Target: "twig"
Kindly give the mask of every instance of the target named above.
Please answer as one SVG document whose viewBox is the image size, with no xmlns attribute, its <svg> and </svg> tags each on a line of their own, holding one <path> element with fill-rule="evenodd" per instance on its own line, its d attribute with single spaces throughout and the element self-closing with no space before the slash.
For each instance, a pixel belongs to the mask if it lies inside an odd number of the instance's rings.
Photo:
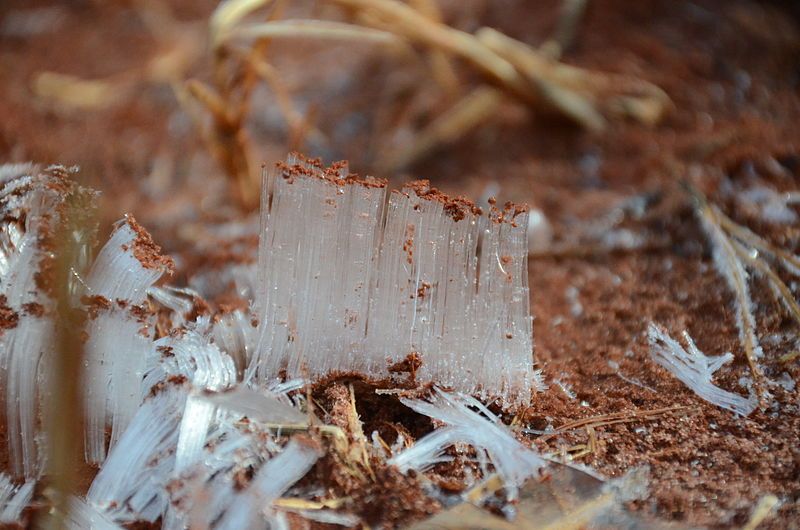
<svg viewBox="0 0 800 530">
<path fill-rule="evenodd" d="M 412 144 L 405 149 L 390 155 L 377 165 L 385 172 L 393 172 L 408 166 L 441 146 L 455 141 L 492 117 L 504 98 L 501 92 L 488 86 L 480 86 L 459 101 L 450 109 L 435 119 L 417 134 Z"/>
<path fill-rule="evenodd" d="M 769 494 L 762 496 L 757 504 L 749 520 L 742 528 L 742 530 L 754 530 L 765 520 L 773 514 L 775 509 L 780 503 L 779 499 L 774 495 Z"/>
<path fill-rule="evenodd" d="M 395 45 L 403 45 L 403 40 L 389 32 L 346 23 L 322 20 L 278 20 L 238 27 L 228 32 L 225 42 L 235 39 L 288 38 L 305 38 L 339 40 L 362 41 L 376 44 Z"/>
<path fill-rule="evenodd" d="M 429 61 L 433 77 L 448 97 L 453 97 L 458 94 L 461 90 L 458 77 L 451 60 L 448 54 L 437 49 L 429 50 Z M 442 15 L 436 0 L 410 0 L 408 4 L 431 20 L 438 23 L 442 23 Z"/>
<path fill-rule="evenodd" d="M 551 106 L 590 130 L 597 131 L 603 130 L 606 125 L 605 119 L 595 108 L 592 102 L 572 88 L 557 84 L 552 80 L 555 75 L 554 70 L 557 64 L 542 56 L 534 49 L 491 28 L 481 28 L 476 34 L 477 38 L 488 47 L 507 60 L 523 73 L 538 92 L 541 99 Z"/>
<path fill-rule="evenodd" d="M 585 12 L 589 0 L 562 0 L 561 5 L 561 9 L 554 35 L 540 47 L 541 51 L 548 56 L 554 59 L 560 58 L 564 51 L 568 49 L 574 40 L 577 27 Z"/>
<path fill-rule="evenodd" d="M 51 481 L 51 495 L 54 508 L 44 527 L 56 529 L 65 528 L 70 499 L 78 490 L 78 470 L 81 464 L 81 450 L 83 416 L 81 379 L 83 370 L 84 347 L 81 335 L 85 315 L 74 306 L 77 291 L 74 285 L 79 273 L 85 273 L 79 268 L 85 265 L 85 255 L 93 240 L 94 231 L 91 227 L 94 208 L 78 195 L 69 195 L 63 212 L 56 254 L 56 329 L 55 354 L 52 369 L 56 377 L 52 378 L 44 416 L 49 442 L 48 447 L 47 474 Z"/>
<path fill-rule="evenodd" d="M 742 244 L 737 241 L 733 241 L 734 247 L 741 260 L 745 262 L 765 277 L 775 291 L 776 297 L 783 302 L 790 315 L 799 326 L 800 324 L 800 307 L 794 297 L 792 292 L 773 269 L 765 262 L 759 259 L 746 249 Z"/>
<path fill-rule="evenodd" d="M 570 431 L 586 427 L 590 427 L 594 428 L 622 423 L 626 423 L 646 419 L 651 419 L 664 414 L 685 410 L 689 410 L 693 407 L 685 406 L 672 406 L 650 410 L 614 413 L 576 420 L 569 422 L 554 430 L 553 432 L 544 435 L 538 440 L 545 441 L 557 435 Z"/>
</svg>

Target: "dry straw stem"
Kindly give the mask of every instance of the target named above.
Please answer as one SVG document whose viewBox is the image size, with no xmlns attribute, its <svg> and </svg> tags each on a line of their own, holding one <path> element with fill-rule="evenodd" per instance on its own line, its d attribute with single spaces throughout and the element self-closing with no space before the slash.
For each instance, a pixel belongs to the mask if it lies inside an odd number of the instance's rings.
<svg viewBox="0 0 800 530">
<path fill-rule="evenodd" d="M 622 423 L 628 423 L 636 421 L 652 420 L 662 415 L 682 411 L 695 410 L 691 407 L 685 406 L 673 406 L 662 408 L 640 411 L 614 413 L 576 420 L 566 423 L 552 432 L 541 436 L 539 440 L 544 441 L 563 433 L 577 429 L 590 427 L 595 430 L 598 427 L 607 426 Z"/>
<path fill-rule="evenodd" d="M 791 267 L 800 272 L 800 257 L 792 254 L 770 243 L 747 228 L 736 223 L 719 210 L 717 207 L 712 205 L 714 215 L 716 216 L 721 226 L 732 235 L 761 252 L 771 256 L 783 263 L 786 268 Z"/>
<path fill-rule="evenodd" d="M 797 351 L 786 354 L 779 358 L 780 362 L 785 363 L 791 362 L 792 361 L 798 358 L 800 358 L 800 351 Z"/>
<path fill-rule="evenodd" d="M 478 40 L 499 55 L 506 59 L 524 74 L 541 99 L 549 105 L 588 129 L 594 131 L 602 131 L 606 126 L 606 121 L 591 101 L 574 89 L 587 82 L 582 78 L 583 72 L 578 75 L 578 70 L 549 60 L 534 49 L 491 28 L 481 28 L 476 34 Z M 557 69 L 565 69 L 569 76 L 559 75 Z M 559 76 L 562 84 L 555 81 Z M 568 80 L 569 84 L 563 82 Z"/>
<path fill-rule="evenodd" d="M 350 454 L 352 460 L 356 462 L 367 471 L 373 481 L 375 480 L 375 475 L 372 469 L 369 461 L 368 442 L 363 430 L 356 406 L 354 387 L 350 383 L 349 388 L 348 427 L 353 438 Z"/>
<path fill-rule="evenodd" d="M 628 116 L 647 124 L 657 123 L 671 103 L 666 93 L 655 85 L 630 76 L 592 72 L 560 63 L 556 60 L 573 37 L 575 28 L 585 6 L 585 1 L 570 1 L 565 4 L 559 34 L 540 51 L 490 28 L 482 28 L 475 35 L 444 25 L 434 0 L 417 0 L 406 4 L 393 0 L 330 0 L 351 10 L 359 23 L 395 33 L 411 41 L 428 46 L 433 74 L 447 93 L 452 95 L 453 69 L 448 56 L 457 56 L 469 63 L 499 89 L 496 94 L 485 86 L 464 97 L 439 119 L 435 119 L 407 149 L 387 156 L 377 165 L 387 171 L 395 171 L 407 166 L 442 145 L 453 142 L 488 119 L 504 100 L 499 96 L 502 91 L 530 107 L 548 107 L 554 109 L 590 131 L 601 132 L 607 124 L 603 111 L 610 116 Z"/>
<path fill-rule="evenodd" d="M 280 110 L 289 128 L 289 139 L 288 144 L 291 151 L 298 150 L 307 136 L 318 143 L 324 141 L 324 136 L 295 106 L 290 92 L 280 75 L 274 67 L 263 59 L 247 55 L 246 60 L 250 62 L 251 67 L 267 84 L 274 94 Z"/>
<path fill-rule="evenodd" d="M 586 429 L 588 440 L 587 444 L 579 444 L 552 455 L 551 456 L 561 455 L 563 461 L 573 461 L 595 453 L 597 452 L 598 444 L 596 432 L 593 426 L 589 425 Z"/>
<path fill-rule="evenodd" d="M 749 520 L 742 528 L 742 530 L 754 530 L 763 522 L 768 518 L 774 515 L 775 509 L 779 506 L 780 502 L 776 495 L 768 494 L 760 498 Z"/>
<path fill-rule="evenodd" d="M 48 440 L 47 475 L 49 479 L 48 495 L 53 504 L 53 513 L 36 520 L 36 527 L 57 529 L 64 528 L 66 524 L 64 518 L 69 510 L 70 497 L 77 493 L 79 480 L 78 471 L 82 462 L 81 449 L 83 417 L 81 376 L 83 368 L 84 346 L 82 335 L 84 314 L 74 308 L 75 282 L 81 280 L 87 247 L 93 238 L 92 219 L 93 207 L 74 197 L 67 199 L 70 203 L 56 238 L 57 246 L 55 254 L 56 324 L 55 354 L 53 358 L 53 375 L 46 398 L 44 419 Z"/>
<path fill-rule="evenodd" d="M 716 205 L 712 204 L 697 190 L 687 185 L 689 192 L 697 203 L 698 212 L 709 226 L 714 240 L 727 264 L 725 268 L 725 275 L 736 297 L 736 308 L 741 329 L 743 347 L 756 384 L 756 391 L 763 404 L 765 397 L 765 376 L 756 362 L 756 350 L 758 343 L 753 316 L 750 312 L 751 303 L 747 283 L 748 279 L 741 264 L 745 264 L 765 279 L 769 284 L 777 300 L 782 303 L 792 318 L 800 325 L 800 307 L 791 290 L 763 257 L 762 254 L 770 257 L 795 275 L 800 268 L 800 258 L 768 242 L 747 228 L 737 224 L 723 213 Z"/>
<path fill-rule="evenodd" d="M 210 150 L 221 167 L 235 183 L 238 200 L 243 209 L 249 211 L 258 206 L 260 181 L 250 138 L 245 126 L 250 104 L 250 96 L 260 77 L 253 66 L 254 59 L 266 54 L 269 38 L 256 38 L 246 55 L 247 59 L 241 59 L 241 54 L 233 53 L 226 44 L 231 34 L 236 31 L 238 22 L 254 11 L 273 2 L 266 0 L 232 0 L 219 5 L 211 16 L 209 34 L 213 55 L 213 88 L 196 80 L 187 80 L 184 92 L 202 105 L 211 115 L 211 125 L 202 129 L 204 138 Z M 269 16 L 270 20 L 281 15 L 284 3 L 278 1 Z M 203 121 L 195 113 L 190 112 L 198 123 Z M 179 96 L 179 101 L 184 101 L 188 98 Z"/>
<path fill-rule="evenodd" d="M 409 6 L 393 0 L 331 0 L 335 3 L 355 10 L 358 15 L 366 15 L 368 23 L 379 22 L 384 28 L 410 39 L 461 57 L 471 63 L 490 78 L 524 100 L 530 100 L 531 96 L 529 88 L 522 77 L 511 64 L 486 47 L 473 35 L 432 20 Z"/>
<path fill-rule="evenodd" d="M 316 510 L 331 509 L 335 510 L 352 501 L 352 497 L 345 497 L 330 499 L 319 501 L 311 501 L 306 499 L 294 497 L 283 497 L 273 501 L 272 506 L 292 510 Z"/>
<path fill-rule="evenodd" d="M 172 84 L 177 98 L 198 127 L 209 150 L 222 168 L 235 184 L 236 194 L 241 207 L 248 212 L 258 206 L 260 181 L 250 138 L 245 126 L 246 117 L 249 111 L 250 95 L 261 75 L 254 69 L 255 59 L 265 53 L 270 39 L 254 37 L 255 41 L 242 60 L 242 54 L 235 53 L 225 45 L 240 21 L 256 10 L 273 2 L 269 0 L 231 0 L 220 4 L 211 16 L 209 23 L 209 38 L 213 55 L 213 88 L 195 79 L 188 80 L 182 85 Z M 192 100 L 196 102 L 210 114 L 210 123 L 206 124 L 201 113 L 190 104 Z M 282 12 L 283 2 L 277 2 L 269 17 L 278 17 Z"/>
<path fill-rule="evenodd" d="M 550 58 L 547 54 L 509 37 L 491 28 L 481 28 L 476 33 L 477 38 L 488 47 L 515 65 L 540 92 L 540 96 L 551 105 L 591 130 L 601 130 L 604 126 L 601 115 L 594 106 L 604 106 L 608 114 L 623 114 L 649 125 L 657 123 L 670 104 L 669 96 L 658 87 L 641 79 L 625 75 L 595 72 L 564 64 Z"/>
<path fill-rule="evenodd" d="M 585 12 L 589 0 L 562 0 L 561 4 L 561 12 L 557 22 L 556 28 L 553 36 L 541 46 L 541 52 L 549 57 L 556 59 L 560 58 L 564 51 L 569 48 L 574 40 L 578 26 Z"/>
<path fill-rule="evenodd" d="M 211 16 L 209 24 L 212 49 L 216 51 L 228 37 L 228 32 L 241 20 L 251 13 L 264 6 L 272 2 L 270 0 L 229 0 L 220 4 Z"/>
<path fill-rule="evenodd" d="M 242 39 L 285 38 L 308 38 L 328 40 L 361 41 L 374 44 L 392 45 L 396 46 L 404 44 L 403 40 L 389 32 L 346 23 L 322 20 L 302 20 L 277 20 L 238 27 L 230 32 L 224 42 Z"/>
<path fill-rule="evenodd" d="M 34 77 L 32 91 L 40 98 L 57 103 L 65 108 L 90 109 L 107 108 L 126 96 L 130 88 L 128 76 L 116 78 L 91 80 L 83 79 L 74 76 L 52 72 L 41 72 Z"/>
<path fill-rule="evenodd" d="M 428 52 L 428 57 L 432 74 L 437 83 L 443 91 L 449 97 L 455 97 L 461 90 L 459 79 L 451 60 L 449 54 L 437 49 L 433 49 Z M 437 4 L 436 0 L 408 0 L 411 6 L 431 20 L 438 23 L 442 23 L 442 13 Z"/>
<path fill-rule="evenodd" d="M 735 305 L 738 316 L 737 320 L 740 324 L 742 337 L 741 343 L 745 351 L 746 358 L 755 382 L 759 398 L 764 398 L 764 375 L 756 360 L 756 350 L 758 339 L 750 311 L 751 301 L 748 294 L 747 280 L 740 265 L 738 256 L 732 242 L 723 231 L 713 209 L 703 198 L 699 211 L 703 218 L 716 229 L 719 236 L 715 240 L 725 262 L 728 282 L 734 291 L 736 301 Z"/>
<path fill-rule="evenodd" d="M 735 240 L 731 240 L 737 254 L 741 260 L 749 265 L 764 277 L 765 277 L 774 290 L 776 296 L 784 305 L 795 322 L 800 326 L 800 306 L 794 298 L 793 294 L 789 287 L 783 282 L 779 276 L 768 264 L 746 249 L 742 244 Z"/>
<path fill-rule="evenodd" d="M 201 24 L 176 21 L 165 4 L 161 2 L 146 0 L 135 0 L 134 7 L 138 16 L 159 46 L 160 51 L 149 59 L 143 66 L 131 69 L 105 78 L 95 79 L 84 79 L 71 75 L 47 71 L 41 72 L 34 77 L 32 85 L 33 92 L 42 99 L 56 103 L 60 107 L 68 109 L 104 109 L 135 96 L 137 86 L 143 83 L 172 83 L 183 78 L 189 66 L 199 59 L 202 49 L 197 43 L 202 37 Z"/>
<path fill-rule="evenodd" d="M 670 103 L 668 96 L 658 87 L 642 80 L 628 76 L 604 74 L 566 65 L 550 59 L 543 53 L 489 28 L 483 28 L 474 35 L 453 28 L 431 19 L 408 5 L 392 0 L 331 0 L 336 3 L 354 10 L 361 21 L 398 33 L 409 39 L 463 58 L 511 94 L 529 105 L 538 106 L 544 103 L 558 110 L 590 130 L 601 131 L 606 124 L 601 114 L 594 108 L 595 100 L 607 99 L 606 110 L 613 114 L 621 113 L 650 124 L 657 122 Z"/>
<path fill-rule="evenodd" d="M 605 487 L 606 483 L 592 477 L 587 484 L 582 471 L 560 465 L 550 469 L 551 475 L 542 480 L 536 478 L 530 479 L 522 486 L 519 502 L 515 505 L 516 517 L 511 521 L 478 507 L 482 501 L 500 490 L 505 484 L 494 474 L 464 495 L 464 502 L 443 511 L 428 519 L 410 526 L 414 530 L 455 530 L 474 529 L 509 530 L 523 528 L 530 528 L 554 530 L 575 530 L 587 527 L 593 522 L 601 522 L 604 515 L 614 510 L 622 510 L 623 497 L 612 488 Z"/>
<path fill-rule="evenodd" d="M 186 93 L 203 106 L 211 114 L 211 126 L 201 129 L 209 149 L 222 168 L 235 181 L 238 200 L 243 207 L 248 210 L 255 208 L 258 202 L 258 180 L 251 168 L 256 167 L 253 158 L 249 135 L 242 125 L 243 114 L 235 109 L 231 109 L 223 97 L 212 88 L 196 80 L 188 80 L 185 85 Z"/>
<path fill-rule="evenodd" d="M 436 118 L 421 131 L 416 136 L 412 144 L 407 148 L 390 155 L 377 165 L 382 171 L 391 172 L 407 166 L 416 160 L 430 153 L 442 145 L 450 143 L 462 137 L 465 131 L 470 131 L 491 118 L 505 98 L 500 91 L 492 87 L 483 85 L 476 88 L 444 113 Z"/>
</svg>

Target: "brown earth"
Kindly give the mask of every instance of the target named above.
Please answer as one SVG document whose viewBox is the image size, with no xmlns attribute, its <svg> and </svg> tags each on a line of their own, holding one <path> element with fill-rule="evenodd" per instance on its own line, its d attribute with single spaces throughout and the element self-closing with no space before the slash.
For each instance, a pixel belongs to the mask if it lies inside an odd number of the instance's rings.
<svg viewBox="0 0 800 530">
<path fill-rule="evenodd" d="M 778 405 L 742 420 L 703 401 L 649 359 L 644 331 L 649 321 L 659 322 L 675 336 L 686 329 L 706 354 L 734 353 L 735 363 L 721 370 L 716 382 L 728 390 L 746 393 L 738 382 L 748 369 L 737 337 L 732 294 L 714 268 L 708 247 L 680 181 L 690 180 L 735 219 L 794 253 L 800 251 L 800 225 L 770 224 L 726 194 L 764 183 L 780 191 L 798 190 L 800 181 L 799 8 L 790 2 L 597 0 L 591 3 L 564 61 L 578 66 L 637 75 L 666 89 L 675 106 L 658 127 L 615 121 L 602 135 L 583 132 L 560 118 L 507 106 L 490 122 L 399 175 L 384 175 L 395 182 L 423 177 L 452 194 L 480 198 L 490 184 L 501 201 L 525 202 L 545 212 L 564 251 L 533 256 L 529 264 L 537 361 L 550 385 L 524 413 L 524 424 L 535 430 L 565 425 L 574 420 L 616 413 L 639 413 L 681 405 L 683 409 L 623 423 L 530 438 L 540 449 L 561 451 L 595 437 L 597 449 L 579 460 L 612 477 L 636 465 L 651 466 L 651 498 L 636 505 L 641 512 L 688 524 L 725 528 L 743 525 L 759 498 L 771 492 L 784 502 L 766 528 L 797 528 L 800 523 L 799 389 L 771 388 Z M 106 228 L 124 212 L 132 212 L 177 261 L 177 282 L 205 262 L 188 250 L 205 222 L 237 217 L 233 196 L 166 83 L 135 82 L 129 92 L 107 108 L 69 109 L 37 96 L 31 88 L 38 73 L 49 70 L 86 78 L 105 78 L 135 71 L 161 49 L 128 1 L 60 3 L 8 0 L 0 5 L 0 162 L 33 161 L 80 165 L 86 182 L 104 192 L 101 220 Z M 338 46 L 325 49 L 292 41 L 270 47 L 269 56 L 327 141 L 302 147 L 308 155 L 350 160 L 350 170 L 369 174 L 383 145 L 395 142 L 449 103 L 416 68 L 396 65 L 375 51 Z M 487 24 L 535 46 L 545 41 L 555 27 L 559 2 L 492 1 L 445 2 L 447 22 L 470 31 Z M 752 286 L 768 378 L 799 381 L 800 360 L 778 361 L 779 356 L 798 350 L 797 329 L 758 280 Z M 287 131 L 276 116 L 271 92 L 258 93 L 251 127 L 263 161 L 285 158 Z M 625 228 L 645 242 L 632 250 L 609 250 L 592 238 L 590 227 L 611 219 L 610 228 Z M 203 21 L 215 3 L 179 1 L 173 7 L 179 21 Z M 51 18 L 39 31 L 20 36 L 8 24 L 37 9 Z M 208 63 L 201 61 L 188 68 L 193 76 L 208 76 Z M 645 207 L 622 209 L 622 202 L 639 196 Z M 308 14 L 308 6 L 290 6 L 290 14 Z M 317 5 L 315 13 L 329 15 L 332 11 Z"/>
</svg>

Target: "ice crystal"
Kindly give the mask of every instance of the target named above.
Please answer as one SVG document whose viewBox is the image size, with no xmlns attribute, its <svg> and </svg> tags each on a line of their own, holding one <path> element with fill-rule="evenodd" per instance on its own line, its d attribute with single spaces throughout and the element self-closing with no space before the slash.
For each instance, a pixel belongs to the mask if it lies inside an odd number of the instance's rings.
<svg viewBox="0 0 800 530">
<path fill-rule="evenodd" d="M 234 497 L 224 517 L 216 527 L 220 530 L 235 530 L 243 528 L 253 528 L 263 519 L 262 512 L 276 499 L 289 489 L 294 483 L 305 475 L 320 456 L 320 448 L 309 439 L 294 437 L 282 452 L 270 460 L 258 471 L 248 487 Z"/>
<path fill-rule="evenodd" d="M 386 188 L 383 181 L 350 177 L 344 164 L 325 169 L 313 161 L 284 165 L 266 182 L 262 210 L 257 301 L 260 331 L 258 344 L 247 373 L 248 379 L 264 381 L 284 370 L 291 376 L 318 376 L 334 371 L 358 370 L 373 376 L 386 376 L 388 367 L 414 354 L 423 360 L 417 377 L 452 387 L 458 391 L 503 397 L 510 401 L 527 399 L 534 385 L 532 331 L 527 280 L 527 210 L 508 205 L 503 211 L 492 207 L 487 216 L 465 199 L 449 199 L 422 180 L 390 193 L 385 208 Z"/>
<path fill-rule="evenodd" d="M 273 470 L 279 467 L 287 472 L 305 473 L 308 464 L 314 461 L 308 451 L 297 451 L 291 443 L 284 450 L 269 432 L 291 427 L 303 429 L 308 425 L 308 419 L 296 409 L 282 401 L 278 395 L 250 390 L 240 386 L 229 391 L 199 395 L 196 400 L 214 408 L 214 419 L 199 453 L 190 465 L 176 466 L 177 478 L 168 487 L 172 500 L 166 516 L 164 528 L 183 528 L 188 524 L 200 527 L 208 526 L 211 522 L 220 520 L 223 516 L 233 524 L 241 517 L 250 518 L 257 515 L 250 507 L 250 501 L 261 499 L 267 494 L 262 486 L 252 483 L 258 489 L 240 497 L 240 492 L 246 485 L 241 482 L 242 473 L 259 468 L 273 457 L 281 459 L 271 465 Z M 286 473 L 263 480 L 271 480 L 273 488 L 283 484 L 279 489 L 290 486 L 294 480 Z M 241 509 L 248 513 L 224 515 Z M 231 508 L 235 502 L 239 508 Z"/>
<path fill-rule="evenodd" d="M 243 373 L 249 360 L 253 355 L 258 337 L 256 322 L 250 313 L 240 310 L 236 310 L 222 315 L 217 318 L 212 330 L 212 339 L 216 345 L 233 359 L 239 373 Z"/>
<path fill-rule="evenodd" d="M 69 502 L 68 509 L 69 511 L 65 520 L 65 527 L 69 530 L 121 530 L 124 528 L 116 524 L 100 511 L 91 505 L 76 497 L 72 497 Z"/>
<path fill-rule="evenodd" d="M 302 433 L 319 425 L 301 390 L 309 381 L 337 371 L 359 371 L 371 377 L 386 377 L 408 364 L 410 378 L 436 382 L 464 394 L 436 392 L 430 402 L 406 401 L 408 405 L 446 425 L 404 452 L 402 434 L 392 450 L 392 463 L 404 469 L 422 469 L 441 458 L 449 444 L 473 444 L 485 471 L 491 466 L 513 487 L 542 467 L 541 458 L 524 446 L 478 401 L 467 394 L 498 398 L 504 405 L 524 402 L 542 383 L 540 373 L 533 370 L 532 323 L 527 282 L 527 211 L 509 204 L 501 210 L 492 205 L 487 214 L 464 199 L 450 199 L 420 180 L 388 195 L 384 180 L 350 176 L 342 163 L 324 170 L 317 162 L 293 160 L 265 183 L 258 267 L 246 260 L 194 278 L 194 289 L 161 284 L 172 264 L 131 216 L 122 219 L 91 262 L 92 226 L 69 235 L 79 247 L 66 302 L 85 314 L 84 370 L 85 460 L 101 466 L 85 497 L 70 497 L 65 513 L 51 512 L 69 528 L 115 529 L 120 525 L 161 520 L 164 528 L 286 526 L 286 513 L 270 506 L 312 468 L 323 448 Z M 19 487 L 0 475 L 0 516 L 3 522 L 17 521 L 44 466 L 39 446 L 50 442 L 38 430 L 42 412 L 39 403 L 49 387 L 56 326 L 52 276 L 58 227 L 81 218 L 73 200 L 93 196 L 70 181 L 63 167 L 39 171 L 26 165 L 0 168 L 0 361 L 11 472 L 28 479 Z M 208 315 L 203 295 L 219 295 L 231 286 L 241 298 L 252 296 L 250 304 Z M 357 517 L 330 511 L 297 511 L 302 517 L 335 524 L 356 524 Z M 254 242 L 251 224 L 229 224 L 219 234 L 227 234 Z"/>
<path fill-rule="evenodd" d="M 712 381 L 713 374 L 722 366 L 732 360 L 733 356 L 730 352 L 720 356 L 707 356 L 698 349 L 688 333 L 684 332 L 683 337 L 686 342 L 688 350 L 675 340 L 663 329 L 652 322 L 648 328 L 648 337 L 652 359 L 667 370 L 703 399 L 719 407 L 726 409 L 743 416 L 749 415 L 757 405 L 757 400 L 752 396 L 748 398 L 724 390 L 714 385 Z"/>
<path fill-rule="evenodd" d="M 792 208 L 800 199 L 797 193 L 779 193 L 774 188 L 762 185 L 757 185 L 744 190 L 735 197 L 745 205 L 756 209 L 763 220 L 769 223 L 786 224 L 788 225 L 797 223 L 798 219 L 797 214 Z"/>
<path fill-rule="evenodd" d="M 87 443 L 86 449 L 88 462 L 101 463 L 105 457 L 105 432 L 107 424 L 112 424 L 110 446 L 115 444 L 135 413 L 141 398 L 140 384 L 145 368 L 146 355 L 152 346 L 152 326 L 148 326 L 148 317 L 142 307 L 147 295 L 147 289 L 153 285 L 167 269 L 164 264 L 144 262 L 137 254 L 141 236 L 139 228 L 131 217 L 118 223 L 108 242 L 99 252 L 86 281 L 90 316 L 93 317 L 87 326 L 88 339 L 85 349 L 88 387 L 85 394 Z"/>
<path fill-rule="evenodd" d="M 33 495 L 35 484 L 35 480 L 28 480 L 24 484 L 17 486 L 13 484 L 9 476 L 4 473 L 0 473 L 0 524 L 11 524 L 19 522 L 22 511 L 29 503 Z"/>
<path fill-rule="evenodd" d="M 70 205 L 83 198 L 90 199 L 91 194 L 71 183 L 64 168 L 53 167 L 39 173 L 29 174 L 24 170 L 36 168 L 25 166 L 13 167 L 3 166 L 0 194 L 0 304 L 0 385 L 5 391 L 5 412 L 10 464 L 13 474 L 34 477 L 41 472 L 42 461 L 37 444 L 37 416 L 46 378 L 49 358 L 53 352 L 54 324 L 51 318 L 55 305 L 52 298 L 53 254 L 57 229 L 73 213 Z M 77 238 L 84 237 L 77 233 L 72 235 Z"/>
<path fill-rule="evenodd" d="M 154 342 L 154 347 L 150 350 L 152 354 L 144 375 L 143 390 L 148 392 L 163 381 L 179 378 L 188 381 L 198 389 L 218 391 L 234 385 L 236 381 L 236 368 L 231 357 L 223 352 L 197 329 L 188 329 L 177 335 L 164 337 Z M 201 321 L 195 327 L 201 329 L 205 324 Z"/>
<path fill-rule="evenodd" d="M 446 424 L 419 440 L 410 448 L 393 457 L 389 462 L 404 471 L 409 469 L 422 470 L 440 461 L 444 450 L 453 444 L 465 443 L 473 446 L 478 452 L 479 457 L 486 456 L 512 492 L 520 484 L 543 468 L 546 463 L 536 452 L 517 441 L 508 429 L 485 406 L 475 399 L 467 395 L 445 392 L 437 388 L 429 401 L 402 399 L 403 403 L 415 411 Z"/>
<path fill-rule="evenodd" d="M 179 429 L 188 394 L 183 389 L 168 389 L 147 400 L 141 405 L 118 443 L 113 447 L 88 492 L 86 499 L 114 522 L 154 521 L 165 511 L 167 500 L 165 486 L 175 465 L 175 449 L 178 443 Z"/>
</svg>

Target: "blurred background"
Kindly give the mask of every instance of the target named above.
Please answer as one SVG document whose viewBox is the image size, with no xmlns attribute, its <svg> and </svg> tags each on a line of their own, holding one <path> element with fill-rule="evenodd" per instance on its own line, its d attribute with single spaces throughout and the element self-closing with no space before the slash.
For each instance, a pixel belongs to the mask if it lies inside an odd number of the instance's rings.
<svg viewBox="0 0 800 530">
<path fill-rule="evenodd" d="M 231 208 L 253 209 L 252 186 L 230 184 L 244 178 L 234 151 L 245 149 L 249 171 L 257 181 L 261 163 L 272 164 L 294 149 L 328 160 L 349 159 L 352 171 L 400 179 L 423 176 L 448 190 L 480 197 L 488 193 L 529 203 L 545 212 L 555 223 L 593 214 L 583 202 L 608 202 L 614 194 L 629 195 L 698 166 L 731 175 L 779 165 L 793 173 L 797 164 L 798 5 L 790 2 L 555 0 L 536 3 L 510 0 L 418 1 L 407 4 L 415 13 L 457 37 L 492 28 L 526 46 L 544 64 L 520 84 L 499 80 L 460 49 L 417 34 L 415 19 L 394 18 L 367 2 L 307 1 L 247 2 L 216 42 L 212 20 L 217 1 L 146 0 L 53 2 L 5 0 L 0 7 L 0 153 L 3 162 L 32 161 L 80 166 L 84 180 L 102 191 L 110 220 L 127 210 L 163 224 L 225 214 Z M 330 35 L 331 27 L 273 24 L 269 39 L 251 36 L 261 22 L 340 22 L 342 28 L 371 29 L 375 34 Z M 223 124 L 208 101 L 215 97 L 229 121 Z M 624 97 L 640 106 L 625 109 Z M 576 71 L 552 72 L 564 64 Z M 513 65 L 524 71 L 525 57 Z"/>
</svg>

